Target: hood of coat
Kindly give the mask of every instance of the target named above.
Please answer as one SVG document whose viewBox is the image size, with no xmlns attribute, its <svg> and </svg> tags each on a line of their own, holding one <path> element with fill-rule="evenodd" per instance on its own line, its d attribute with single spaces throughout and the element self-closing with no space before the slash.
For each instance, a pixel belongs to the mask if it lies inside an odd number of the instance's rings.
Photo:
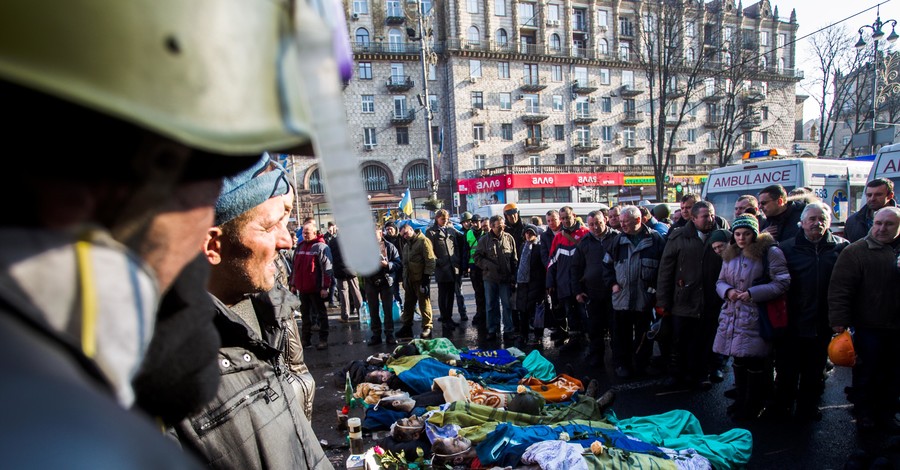
<svg viewBox="0 0 900 470">
<path fill-rule="evenodd" d="M 755 260 L 761 260 L 768 249 L 772 246 L 777 245 L 777 243 L 773 237 L 768 233 L 763 232 L 759 234 L 756 241 L 747 246 L 744 250 L 744 255 Z M 737 257 L 741 254 L 741 250 L 736 244 L 732 243 L 722 254 L 722 256 L 725 261 L 729 261 Z"/>
</svg>

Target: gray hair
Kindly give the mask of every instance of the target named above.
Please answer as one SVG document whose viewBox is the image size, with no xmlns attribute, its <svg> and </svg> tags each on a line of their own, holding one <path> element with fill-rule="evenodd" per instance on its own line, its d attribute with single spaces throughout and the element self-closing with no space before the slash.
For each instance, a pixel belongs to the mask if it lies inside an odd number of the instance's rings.
<svg viewBox="0 0 900 470">
<path fill-rule="evenodd" d="M 831 207 L 824 203 L 819 201 L 808 203 L 804 208 L 801 214 L 801 220 L 804 220 L 807 216 L 808 212 L 812 209 L 816 209 L 820 211 L 826 218 L 829 226 L 832 220 Z"/>
<path fill-rule="evenodd" d="M 635 219 L 639 219 L 642 217 L 639 208 L 635 206 L 631 205 L 626 205 L 621 208 L 619 215 L 622 216 L 628 214 L 630 218 Z"/>
</svg>

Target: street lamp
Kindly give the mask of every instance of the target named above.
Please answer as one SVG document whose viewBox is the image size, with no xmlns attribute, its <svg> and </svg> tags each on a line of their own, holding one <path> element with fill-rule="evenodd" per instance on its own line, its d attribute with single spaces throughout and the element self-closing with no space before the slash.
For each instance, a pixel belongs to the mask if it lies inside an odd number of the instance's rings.
<svg viewBox="0 0 900 470">
<path fill-rule="evenodd" d="M 430 28 L 426 28 L 425 21 L 425 17 L 428 12 L 424 11 L 423 0 L 407 0 L 408 4 L 416 3 L 417 28 L 407 28 L 407 35 L 413 40 L 420 42 L 420 63 L 422 74 L 422 78 L 424 97 L 424 103 L 428 160 L 429 160 L 429 177 L 430 201 L 437 201 L 438 181 L 435 174 L 432 125 L 434 118 L 433 111 L 430 105 L 430 98 L 428 86 L 428 70 L 427 66 L 430 55 L 430 45 L 429 38 L 431 34 Z"/>
<path fill-rule="evenodd" d="M 892 29 L 891 33 L 886 38 L 889 43 L 894 43 L 900 36 L 896 32 L 897 21 L 893 19 L 882 21 L 880 17 L 880 6 L 877 11 L 877 17 L 874 23 L 860 27 L 858 31 L 859 35 L 859 39 L 855 46 L 857 50 L 861 50 L 866 47 L 866 43 L 863 37 L 863 32 L 868 29 L 872 31 L 871 40 L 872 38 L 874 51 L 872 64 L 873 64 L 872 112 L 871 147 L 872 153 L 875 153 L 875 129 L 876 125 L 878 101 L 877 82 L 878 44 L 885 34 L 883 28 L 885 25 L 890 25 Z M 886 99 L 886 96 L 882 98 Z"/>
</svg>

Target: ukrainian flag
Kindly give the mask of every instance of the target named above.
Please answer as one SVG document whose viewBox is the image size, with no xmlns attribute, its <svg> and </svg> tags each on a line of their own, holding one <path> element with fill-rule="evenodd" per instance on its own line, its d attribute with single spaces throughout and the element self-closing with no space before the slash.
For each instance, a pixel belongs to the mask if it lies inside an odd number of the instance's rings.
<svg viewBox="0 0 900 470">
<path fill-rule="evenodd" d="M 411 189 L 407 188 L 403 195 L 398 207 L 402 212 L 408 216 L 412 214 L 413 210 L 413 204 L 411 196 L 410 190 Z"/>
</svg>

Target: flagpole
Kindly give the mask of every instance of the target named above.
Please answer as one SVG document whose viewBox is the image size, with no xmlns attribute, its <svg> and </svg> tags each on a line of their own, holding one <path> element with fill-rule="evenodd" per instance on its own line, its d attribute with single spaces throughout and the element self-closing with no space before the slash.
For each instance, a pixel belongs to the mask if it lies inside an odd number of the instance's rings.
<svg viewBox="0 0 900 470">
<path fill-rule="evenodd" d="M 425 33 L 423 4 L 422 0 L 417 0 L 419 40 L 420 42 L 420 61 L 422 72 L 422 79 L 424 94 L 424 101 L 428 156 L 429 164 L 429 178 L 430 200 L 437 200 L 438 182 L 436 178 L 434 164 L 433 136 L 432 129 L 433 115 L 430 103 L 430 97 L 428 87 L 428 73 L 426 60 L 428 55 L 428 42 Z"/>
</svg>

